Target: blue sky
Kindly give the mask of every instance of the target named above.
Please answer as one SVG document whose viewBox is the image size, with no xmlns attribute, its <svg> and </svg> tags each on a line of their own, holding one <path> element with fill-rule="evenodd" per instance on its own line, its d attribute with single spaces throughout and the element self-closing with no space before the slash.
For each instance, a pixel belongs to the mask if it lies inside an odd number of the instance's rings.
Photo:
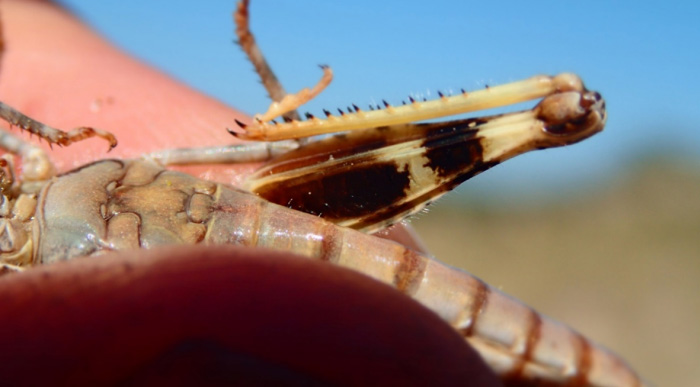
<svg viewBox="0 0 700 387">
<path fill-rule="evenodd" d="M 474 189 L 527 192 L 576 189 L 582 183 L 606 183 L 645 154 L 679 155 L 700 161 L 700 53 L 700 24 L 696 20 L 700 7 L 696 2 L 661 3 L 648 1 L 627 2 L 511 1 L 499 2 L 413 1 L 252 1 L 252 26 L 261 46 L 287 90 L 295 90 L 315 83 L 320 75 L 317 64 L 330 64 L 336 73 L 333 85 L 307 107 L 312 113 L 356 102 L 360 107 L 384 99 L 397 104 L 409 94 L 433 96 L 437 90 L 476 89 L 540 74 L 553 74 L 565 71 L 579 73 L 589 88 L 600 91 L 606 99 L 610 117 L 605 132 L 572 147 L 533 153 L 514 159 L 473 180 Z M 61 0 L 67 6 L 116 45 L 199 90 L 251 114 L 266 109 L 269 101 L 243 54 L 233 45 L 232 0 L 185 1 L 87 0 Z"/>
</svg>

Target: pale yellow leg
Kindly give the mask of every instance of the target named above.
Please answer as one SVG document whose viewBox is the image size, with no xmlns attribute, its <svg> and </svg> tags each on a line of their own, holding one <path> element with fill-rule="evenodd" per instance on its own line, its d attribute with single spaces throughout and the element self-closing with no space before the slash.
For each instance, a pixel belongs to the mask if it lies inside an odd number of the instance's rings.
<svg viewBox="0 0 700 387">
<path fill-rule="evenodd" d="M 243 133 L 236 134 L 243 139 L 272 141 L 354 130 L 415 122 L 503 106 L 545 97 L 553 94 L 570 91 L 581 91 L 585 90 L 582 82 L 579 77 L 573 74 L 564 73 L 556 76 L 537 76 L 527 79 L 472 92 L 464 92 L 457 95 L 422 102 L 414 101 L 409 104 L 395 107 L 388 105 L 386 109 L 366 111 L 357 109 L 353 112 L 336 116 L 328 114 L 324 120 L 314 117 L 306 121 L 295 121 L 278 124 L 268 122 L 268 120 L 292 107 L 298 107 L 300 102 L 310 100 L 327 85 L 325 79 L 308 92 L 306 89 L 294 96 L 289 96 L 289 102 L 282 101 L 279 105 L 273 104 L 264 115 L 256 116 L 256 120 L 250 125 L 242 125 Z"/>
<path fill-rule="evenodd" d="M 288 94 L 283 97 L 281 101 L 273 101 L 267 111 L 262 114 L 257 114 L 254 118 L 256 122 L 267 122 L 272 120 L 298 108 L 317 96 L 319 94 L 331 83 L 333 77 L 333 73 L 330 67 L 326 66 L 321 66 L 323 74 L 318 83 L 312 89 L 305 88 L 294 94 Z"/>
</svg>

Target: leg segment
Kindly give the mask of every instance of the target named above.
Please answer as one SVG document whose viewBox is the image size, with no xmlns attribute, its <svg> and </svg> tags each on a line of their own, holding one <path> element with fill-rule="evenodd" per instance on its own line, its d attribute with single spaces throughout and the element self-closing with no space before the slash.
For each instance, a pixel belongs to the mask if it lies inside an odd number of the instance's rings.
<svg viewBox="0 0 700 387">
<path fill-rule="evenodd" d="M 579 77 L 573 74 L 564 73 L 556 76 L 537 76 L 523 80 L 472 92 L 465 92 L 452 96 L 442 96 L 435 100 L 421 102 L 412 100 L 409 104 L 395 107 L 385 102 L 385 109 L 366 111 L 355 108 L 353 112 L 336 115 L 326 112 L 326 118 L 322 119 L 312 117 L 308 120 L 288 122 L 278 124 L 268 121 L 284 110 L 273 104 L 265 115 L 260 116 L 250 125 L 240 125 L 244 133 L 237 133 L 238 137 L 246 139 L 272 141 L 354 130 L 373 128 L 414 122 L 443 117 L 514 104 L 568 91 L 583 92 L 585 89 Z M 295 97 L 297 103 L 307 101 L 316 95 L 323 89 L 324 79 L 311 92 L 304 90 Z"/>
<path fill-rule="evenodd" d="M 332 70 L 327 66 L 320 66 L 323 71 L 322 77 L 316 85 L 312 89 L 305 88 L 294 94 L 287 94 L 279 101 L 273 101 L 268 109 L 268 111 L 263 114 L 259 114 L 254 117 L 256 123 L 268 122 L 277 117 L 283 116 L 290 112 L 295 112 L 297 108 L 303 105 L 318 95 L 331 83 L 333 76 Z"/>
<path fill-rule="evenodd" d="M 35 134 L 49 142 L 49 144 L 57 144 L 61 146 L 66 146 L 72 143 L 96 136 L 104 139 L 109 142 L 109 150 L 113 149 L 117 144 L 116 137 L 111 133 L 97 129 L 88 127 L 80 127 L 67 132 L 50 127 L 23 114 L 14 108 L 4 103 L 0 102 L 0 117 L 12 125 L 29 132 Z"/>
<path fill-rule="evenodd" d="M 298 139 L 289 141 L 251 143 L 228 146 L 189 148 L 180 148 L 163 150 L 144 155 L 163 165 L 224 164 L 266 161 L 281 154 L 298 148 L 301 143 Z M 293 101 L 290 101 L 290 96 L 284 89 L 260 50 L 250 29 L 249 16 L 249 0 L 244 0 L 238 3 L 237 9 L 233 15 L 238 43 L 254 67 L 276 108 L 272 114 L 268 113 L 262 120 L 266 121 L 282 115 L 287 120 L 298 120 L 299 116 L 295 109 L 319 93 L 318 87 L 313 90 L 306 89 L 305 97 L 292 96 Z M 233 135 L 237 134 L 229 130 Z"/>
<path fill-rule="evenodd" d="M 20 156 L 22 163 L 22 179 L 25 181 L 41 181 L 49 179 L 55 175 L 55 169 L 47 154 L 42 148 L 30 143 L 19 137 L 9 132 L 4 131 L 0 131 L 0 147 L 13 154 Z"/>
<path fill-rule="evenodd" d="M 158 162 L 163 166 L 174 165 L 215 164 L 225 164 L 255 162 L 261 162 L 269 160 L 274 157 L 298 148 L 298 141 L 290 140 L 289 141 L 267 142 L 254 142 L 228 146 L 212 147 L 190 148 L 181 148 L 162 150 L 145 155 L 146 158 L 150 158 Z"/>
<path fill-rule="evenodd" d="M 12 125 L 43 138 L 51 144 L 57 144 L 62 146 L 91 137 L 98 136 L 108 141 L 110 145 L 109 151 L 118 144 L 115 136 L 108 132 L 88 127 L 82 127 L 66 132 L 56 129 L 30 118 L 7 104 L 0 102 L 0 118 Z M 20 156 L 22 160 L 22 179 L 30 181 L 45 180 L 53 176 L 55 172 L 53 165 L 44 151 L 40 148 L 6 131 L 0 131 L 0 148 L 5 149 L 9 152 Z M 0 58 L 4 53 L 4 40 L 2 27 L 0 24 Z M 17 182 L 13 179 L 13 183 Z"/>
<path fill-rule="evenodd" d="M 269 65 L 257 44 L 254 37 L 249 27 L 249 0 L 244 0 L 238 3 L 237 9 L 233 16 L 236 27 L 236 33 L 239 45 L 246 54 L 248 58 L 253 65 L 271 99 L 278 102 L 288 95 Z M 293 109 L 283 114 L 285 118 L 291 120 L 299 120 L 299 114 Z M 277 114 L 276 117 L 282 114 Z"/>
</svg>

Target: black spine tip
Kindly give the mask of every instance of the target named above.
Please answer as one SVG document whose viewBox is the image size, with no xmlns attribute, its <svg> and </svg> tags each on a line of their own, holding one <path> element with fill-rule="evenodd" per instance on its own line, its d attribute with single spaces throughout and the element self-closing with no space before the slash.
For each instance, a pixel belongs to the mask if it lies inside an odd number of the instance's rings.
<svg viewBox="0 0 700 387">
<path fill-rule="evenodd" d="M 462 95 L 463 94 L 466 95 L 467 93 L 463 87 L 461 90 Z"/>
<path fill-rule="evenodd" d="M 247 125 L 237 119 L 234 119 L 235 123 L 241 128 L 244 129 L 248 126 Z"/>
<path fill-rule="evenodd" d="M 338 111 L 341 116 L 345 115 L 345 113 L 339 108 L 337 108 Z"/>
<path fill-rule="evenodd" d="M 312 119 L 316 117 L 312 116 L 314 115 L 308 112 L 307 113 L 306 111 L 305 116 L 308 119 Z"/>
<path fill-rule="evenodd" d="M 440 91 L 438 89 L 437 93 L 440 98 L 443 98 L 444 96 L 444 94 Z"/>
<path fill-rule="evenodd" d="M 327 116 L 325 117 L 330 117 L 332 115 L 331 112 L 325 109 L 323 109 L 323 113 Z"/>
<path fill-rule="evenodd" d="M 382 102 L 386 108 L 391 107 L 391 106 L 386 100 L 382 100 Z"/>
<path fill-rule="evenodd" d="M 352 106 L 355 112 L 360 112 L 361 110 L 356 104 L 352 104 Z"/>
<path fill-rule="evenodd" d="M 410 102 L 413 103 L 415 103 L 416 102 L 414 98 L 411 96 L 408 97 Z"/>
<path fill-rule="evenodd" d="M 285 123 L 289 123 L 293 121 L 293 120 L 285 115 L 286 116 L 282 116 L 282 118 Z"/>
</svg>

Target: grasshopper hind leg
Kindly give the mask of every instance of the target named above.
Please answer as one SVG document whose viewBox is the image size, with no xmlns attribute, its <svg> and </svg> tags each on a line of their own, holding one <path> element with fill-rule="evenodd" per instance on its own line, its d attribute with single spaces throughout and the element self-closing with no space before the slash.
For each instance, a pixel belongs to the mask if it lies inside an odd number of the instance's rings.
<svg viewBox="0 0 700 387">
<path fill-rule="evenodd" d="M 235 32 L 238 39 L 238 43 L 242 50 L 253 65 L 265 88 L 273 101 L 280 101 L 288 94 L 268 63 L 257 44 L 254 36 L 250 30 L 249 15 L 249 0 L 244 0 L 238 3 L 237 8 L 233 15 L 234 21 L 236 28 Z M 286 119 L 293 120 L 299 120 L 299 115 L 296 110 L 292 110 L 285 115 Z"/>
<path fill-rule="evenodd" d="M 333 75 L 329 67 L 322 66 L 324 74 L 320 82 L 314 87 L 310 89 L 304 89 L 295 95 L 287 93 L 257 44 L 255 37 L 250 29 L 249 0 L 244 0 L 239 2 L 233 16 L 236 29 L 237 43 L 253 66 L 269 96 L 273 101 L 269 110 L 263 115 L 256 116 L 256 121 L 267 121 L 280 116 L 286 121 L 298 121 L 301 117 L 296 109 L 317 95 L 330 83 Z M 307 142 L 307 138 L 294 138 L 288 140 L 272 142 L 250 142 L 243 144 L 209 147 L 181 148 L 161 150 L 145 156 L 165 165 L 225 164 L 268 161 L 282 154 L 295 149 Z M 229 129 L 230 133 L 235 136 L 242 136 L 240 132 Z M 245 124 L 236 120 L 239 127 L 244 128 Z"/>
<path fill-rule="evenodd" d="M 261 123 L 270 121 L 277 117 L 282 117 L 285 122 L 301 120 L 297 109 L 321 93 L 330 83 L 333 77 L 332 71 L 329 66 L 322 65 L 323 74 L 319 82 L 311 88 L 305 88 L 294 94 L 287 93 L 265 58 L 250 29 L 249 0 L 239 2 L 233 19 L 236 25 L 236 33 L 239 45 L 253 65 L 264 86 L 273 102 L 265 113 L 256 115 L 254 120 Z M 234 131 L 229 131 L 235 136 L 242 136 L 247 134 Z M 299 138 L 294 140 L 301 144 L 306 142 L 306 138 Z M 237 122 L 240 128 L 245 130 L 246 124 Z"/>
</svg>

